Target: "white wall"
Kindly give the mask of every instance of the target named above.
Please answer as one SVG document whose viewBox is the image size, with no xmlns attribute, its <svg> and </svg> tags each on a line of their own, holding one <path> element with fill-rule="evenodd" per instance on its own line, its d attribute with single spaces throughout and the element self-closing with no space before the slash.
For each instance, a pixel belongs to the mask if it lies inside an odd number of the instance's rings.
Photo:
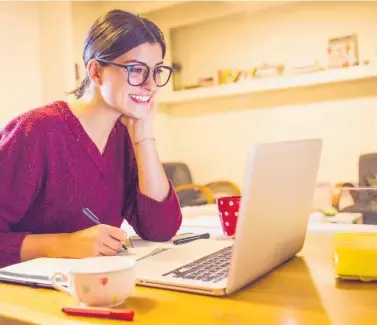
<svg viewBox="0 0 377 325">
<path fill-rule="evenodd" d="M 94 2 L 82 2 L 78 1 L 72 3 L 72 9 L 73 49 L 74 60 L 79 66 L 79 75 L 82 81 L 85 75 L 85 69 L 82 57 L 83 53 L 84 41 L 88 32 L 92 25 L 99 15 L 103 13 L 101 4 Z"/>
<path fill-rule="evenodd" d="M 43 87 L 43 103 L 46 103 L 57 100 L 66 100 L 66 92 L 73 90 L 75 86 L 75 75 L 73 47 L 72 2 L 39 2 L 39 16 L 41 57 L 42 65 Z"/>
<path fill-rule="evenodd" d="M 191 112 L 176 112 L 172 120 L 175 130 L 177 148 L 174 159 L 186 161 L 192 169 L 196 181 L 202 183 L 216 179 L 231 179 L 241 185 L 247 151 L 250 144 L 257 141 L 275 141 L 319 137 L 323 138 L 324 148 L 319 175 L 320 181 L 330 181 L 357 180 L 357 161 L 360 153 L 377 150 L 376 140 L 377 104 L 377 82 L 355 83 L 303 90 L 296 90 L 256 96 L 256 102 L 252 109 L 240 110 L 235 106 L 224 112 L 216 111 L 216 107 L 208 111 L 200 112 L 193 106 Z M 289 65 L 299 60 L 318 58 L 322 63 L 326 63 L 327 43 L 329 37 L 358 33 L 361 59 L 371 59 L 376 56 L 377 42 L 377 2 L 305 2 L 272 9 L 257 13 L 246 13 L 177 29 L 173 35 L 173 58 L 184 65 L 183 80 L 188 83 L 196 82 L 196 78 L 214 74 L 218 68 L 250 68 L 264 61 L 279 62 Z M 270 102 L 264 107 L 258 110 L 258 103 Z M 184 16 L 194 14 L 185 11 Z"/>
<path fill-rule="evenodd" d="M 1 72 L 2 76 L 0 85 L 2 101 L 2 107 L 0 111 L 0 125 L 4 125 L 12 118 L 32 108 L 54 100 L 65 99 L 65 93 L 74 87 L 73 42 L 71 7 L 71 2 L 0 2 L 0 42 L 1 46 L 0 57 L 2 64 Z"/>
<path fill-rule="evenodd" d="M 0 2 L 0 41 L 1 47 L 0 56 L 1 68 L 0 89 L 1 97 L 0 120 L 0 126 L 4 125 L 9 119 L 33 107 L 41 104 L 43 95 L 42 77 L 40 72 L 42 63 L 40 59 L 41 54 L 40 43 L 39 21 L 38 20 L 39 15 L 38 6 L 34 3 L 8 2 Z"/>
<path fill-rule="evenodd" d="M 116 8 L 129 11 L 135 13 L 140 14 L 144 14 L 158 10 L 165 9 L 175 5 L 182 1 L 161 1 L 106 1 L 102 2 L 101 6 L 102 11 L 112 10 L 112 9 Z"/>
</svg>

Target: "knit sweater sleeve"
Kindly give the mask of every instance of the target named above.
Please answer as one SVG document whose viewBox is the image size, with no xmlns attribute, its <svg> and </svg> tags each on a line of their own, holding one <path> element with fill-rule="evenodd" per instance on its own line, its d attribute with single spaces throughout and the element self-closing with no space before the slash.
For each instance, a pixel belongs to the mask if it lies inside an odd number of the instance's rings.
<svg viewBox="0 0 377 325">
<path fill-rule="evenodd" d="M 132 176 L 129 185 L 128 197 L 126 198 L 123 216 L 134 229 L 137 234 L 144 240 L 157 241 L 161 242 L 170 240 L 176 233 L 180 227 L 182 222 L 182 216 L 179 201 L 177 196 L 170 181 L 169 182 L 169 193 L 166 199 L 161 202 L 155 200 L 141 193 L 138 184 L 138 172 L 135 159 L 133 159 L 131 170 Z"/>
<path fill-rule="evenodd" d="M 38 190 L 40 183 L 40 174 L 41 166 L 38 165 L 40 158 L 35 153 L 38 146 L 39 140 L 34 138 L 33 131 L 26 126 L 23 120 L 14 120 L 5 127 L 0 133 L 0 239 L 0 267 L 20 262 L 20 252 L 23 241 L 28 232 L 16 232 L 12 231 L 13 226 L 21 221 Z"/>
</svg>

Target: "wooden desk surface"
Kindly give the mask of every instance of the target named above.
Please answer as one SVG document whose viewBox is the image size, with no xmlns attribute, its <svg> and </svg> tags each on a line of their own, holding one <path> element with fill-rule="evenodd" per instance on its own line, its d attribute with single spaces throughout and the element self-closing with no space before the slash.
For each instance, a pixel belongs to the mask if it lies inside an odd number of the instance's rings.
<svg viewBox="0 0 377 325">
<path fill-rule="evenodd" d="M 225 324 L 231 325 L 244 324 L 282 324 L 286 325 L 307 324 L 325 324 L 354 325 L 377 324 L 377 283 L 340 282 L 335 280 L 332 267 L 332 235 L 308 235 L 303 251 L 298 256 L 243 290 L 229 297 L 221 298 L 174 292 L 165 290 L 137 287 L 132 297 L 130 297 L 126 306 L 135 310 L 135 324 Z M 36 289 L 0 283 L 0 316 L 5 318 L 2 323 L 9 324 L 12 319 L 16 325 L 20 321 L 28 324 L 53 325 L 104 324 L 119 324 L 120 321 L 68 316 L 61 312 L 61 306 L 76 304 L 75 300 L 64 293 L 47 289 Z"/>
</svg>

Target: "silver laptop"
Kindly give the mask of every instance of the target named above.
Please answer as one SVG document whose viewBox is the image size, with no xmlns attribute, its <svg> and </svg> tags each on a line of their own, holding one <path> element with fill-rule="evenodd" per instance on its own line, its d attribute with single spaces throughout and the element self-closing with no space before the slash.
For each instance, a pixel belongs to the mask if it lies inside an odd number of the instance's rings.
<svg viewBox="0 0 377 325">
<path fill-rule="evenodd" d="M 263 144 L 253 146 L 250 150 L 247 162 L 238 221 L 234 240 L 226 240 L 204 239 L 181 245 L 151 257 L 142 260 L 137 263 L 137 283 L 141 285 L 209 295 L 221 296 L 230 294 L 251 283 L 280 265 L 298 253 L 303 246 L 312 203 L 322 147 L 322 142 L 319 138 L 306 140 Z"/>
</svg>

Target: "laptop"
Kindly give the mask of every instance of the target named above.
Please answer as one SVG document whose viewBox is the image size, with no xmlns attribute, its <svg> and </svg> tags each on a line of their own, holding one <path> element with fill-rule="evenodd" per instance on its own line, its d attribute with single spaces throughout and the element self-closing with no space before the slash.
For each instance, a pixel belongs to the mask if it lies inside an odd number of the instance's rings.
<svg viewBox="0 0 377 325">
<path fill-rule="evenodd" d="M 322 142 L 319 138 L 305 140 L 258 144 L 251 147 L 247 161 L 237 226 L 234 240 L 203 239 L 184 244 L 139 261 L 136 267 L 137 281 L 138 285 L 216 296 L 229 295 L 255 281 L 293 257 L 302 250 L 307 230 L 308 219 L 310 214 L 322 147 Z"/>
</svg>

